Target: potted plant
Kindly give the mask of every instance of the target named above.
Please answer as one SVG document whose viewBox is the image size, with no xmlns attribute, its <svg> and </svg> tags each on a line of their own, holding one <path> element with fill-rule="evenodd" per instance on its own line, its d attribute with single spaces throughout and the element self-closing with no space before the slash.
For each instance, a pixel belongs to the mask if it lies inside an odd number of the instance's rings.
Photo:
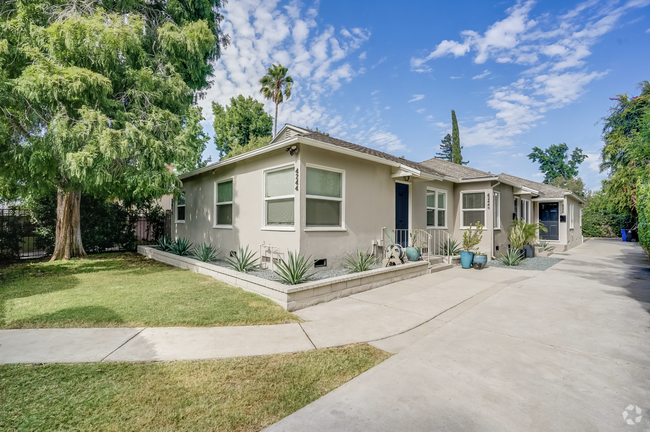
<svg viewBox="0 0 650 432">
<path fill-rule="evenodd" d="M 518 252 L 522 258 L 525 258 L 525 253 L 523 248 L 526 241 L 526 234 L 524 231 L 524 227 L 526 223 L 518 220 L 514 220 L 511 225 L 510 230 L 508 234 L 508 238 L 511 245 L 510 248 Z"/>
<path fill-rule="evenodd" d="M 463 234 L 463 251 L 460 252 L 461 258 L 461 266 L 466 269 L 470 268 L 472 264 L 474 255 L 473 251 L 480 242 L 481 242 L 482 238 L 483 225 L 479 222 L 477 222 L 476 226 L 472 229 L 472 224 L 470 224 Z"/>
<path fill-rule="evenodd" d="M 486 265 L 487 261 L 487 255 L 477 250 L 474 254 L 473 257 L 473 265 L 474 269 L 481 270 Z"/>
<path fill-rule="evenodd" d="M 524 243 L 523 249 L 524 249 L 526 258 L 533 258 L 535 255 L 535 247 L 534 247 L 537 237 L 537 231 L 546 232 L 548 231 L 542 223 L 523 223 L 523 233 L 525 238 Z"/>
<path fill-rule="evenodd" d="M 418 245 L 417 241 L 418 233 L 419 232 L 415 231 L 410 234 L 410 246 L 406 248 L 406 254 L 409 261 L 418 261 L 420 258 L 420 248 L 421 244 Z"/>
</svg>

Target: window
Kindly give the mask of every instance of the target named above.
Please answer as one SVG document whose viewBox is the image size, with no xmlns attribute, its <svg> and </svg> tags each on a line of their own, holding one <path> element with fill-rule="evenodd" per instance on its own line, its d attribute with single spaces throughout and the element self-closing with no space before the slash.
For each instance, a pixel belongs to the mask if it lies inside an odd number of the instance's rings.
<svg viewBox="0 0 650 432">
<path fill-rule="evenodd" d="M 291 167 L 265 172 L 265 224 L 268 226 L 294 226 L 294 184 L 293 165 Z"/>
<path fill-rule="evenodd" d="M 429 189 L 427 191 L 427 227 L 431 228 L 435 227 L 442 228 L 447 228 L 446 214 L 447 204 L 447 192 Z"/>
<path fill-rule="evenodd" d="M 464 192 L 462 195 L 461 221 L 462 227 L 468 227 L 471 223 L 474 227 L 479 222 L 485 226 L 486 212 L 486 200 L 484 192 Z"/>
<path fill-rule="evenodd" d="M 531 216 L 530 213 L 530 202 L 531 201 L 522 199 L 520 202 L 521 204 L 521 209 L 520 220 L 526 222 L 526 223 L 530 223 Z"/>
<path fill-rule="evenodd" d="M 513 220 L 515 220 L 519 218 L 518 205 L 518 198 L 514 198 L 514 209 Z"/>
<path fill-rule="evenodd" d="M 233 218 L 233 179 L 223 181 L 215 183 L 215 220 L 214 227 L 231 227 Z"/>
<path fill-rule="evenodd" d="M 570 229 L 574 229 L 574 206 L 573 204 L 569 204 L 569 213 Z"/>
<path fill-rule="evenodd" d="M 494 192 L 493 205 L 493 228 L 496 229 L 500 229 L 500 193 L 498 192 Z"/>
<path fill-rule="evenodd" d="M 307 175 L 306 180 L 306 227 L 343 227 L 343 214 L 342 210 L 343 202 L 343 173 L 326 169 L 317 168 L 308 166 L 306 170 Z"/>
<path fill-rule="evenodd" d="M 177 199 L 176 212 L 176 222 L 185 222 L 185 192 L 183 191 L 178 195 Z"/>
</svg>

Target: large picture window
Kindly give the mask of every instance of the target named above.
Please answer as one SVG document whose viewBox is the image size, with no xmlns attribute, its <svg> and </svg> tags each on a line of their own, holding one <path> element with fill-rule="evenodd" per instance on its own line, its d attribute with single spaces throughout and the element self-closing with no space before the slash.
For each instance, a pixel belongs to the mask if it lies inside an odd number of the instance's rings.
<svg viewBox="0 0 650 432">
<path fill-rule="evenodd" d="M 215 226 L 218 227 L 231 227 L 233 219 L 233 180 L 231 179 L 216 183 Z"/>
<path fill-rule="evenodd" d="M 498 192 L 494 192 L 493 205 L 493 228 L 496 229 L 500 229 L 500 193 Z"/>
<path fill-rule="evenodd" d="M 447 212 L 447 192 L 429 189 L 427 191 L 427 228 L 447 228 Z"/>
<path fill-rule="evenodd" d="M 343 227 L 343 173 L 341 172 L 318 168 L 308 166 L 306 170 L 307 175 L 306 182 L 306 227 Z"/>
<path fill-rule="evenodd" d="M 486 199 L 485 192 L 463 192 L 461 199 L 461 222 L 463 228 L 467 228 L 471 223 L 474 227 L 479 221 L 484 227 L 486 222 Z"/>
<path fill-rule="evenodd" d="M 265 224 L 268 226 L 294 226 L 294 181 L 293 166 L 272 171 L 265 172 Z"/>
<path fill-rule="evenodd" d="M 177 196 L 176 211 L 176 222 L 185 222 L 185 192 L 183 191 Z"/>
</svg>

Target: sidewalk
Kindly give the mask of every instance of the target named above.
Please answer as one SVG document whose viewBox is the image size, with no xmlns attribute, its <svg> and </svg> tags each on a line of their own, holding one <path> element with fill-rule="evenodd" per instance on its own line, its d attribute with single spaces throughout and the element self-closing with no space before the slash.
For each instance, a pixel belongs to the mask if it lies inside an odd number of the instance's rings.
<svg viewBox="0 0 650 432">
<path fill-rule="evenodd" d="M 541 272 L 488 268 L 480 271 L 455 268 L 389 285 L 331 302 L 300 310 L 296 313 L 305 323 L 261 326 L 126 328 L 38 329 L 0 330 L 0 363 L 39 363 L 125 361 L 166 361 L 220 358 L 293 352 L 344 345 L 352 343 L 376 341 L 374 345 L 395 353 L 403 345 L 416 341 L 428 322 L 442 314 L 448 316 L 467 310 L 504 288 L 535 276 Z"/>
</svg>

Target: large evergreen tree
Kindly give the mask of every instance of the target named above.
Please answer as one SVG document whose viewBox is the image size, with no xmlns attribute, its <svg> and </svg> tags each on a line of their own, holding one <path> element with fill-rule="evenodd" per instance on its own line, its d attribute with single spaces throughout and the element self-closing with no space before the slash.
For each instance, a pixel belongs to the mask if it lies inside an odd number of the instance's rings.
<svg viewBox="0 0 650 432">
<path fill-rule="evenodd" d="M 470 161 L 463 161 L 461 151 L 463 147 L 461 146 L 460 141 L 460 137 L 458 124 L 456 114 L 454 110 L 451 110 L 452 118 L 452 134 L 451 141 L 452 139 L 451 158 L 452 156 L 451 162 L 461 165 L 467 165 Z"/>
<path fill-rule="evenodd" d="M 540 164 L 540 169 L 545 175 L 544 183 L 549 184 L 556 178 L 561 177 L 565 179 L 571 179 L 577 177 L 578 173 L 578 167 L 587 157 L 580 148 L 575 148 L 571 155 L 568 155 L 569 147 L 564 143 L 554 144 L 543 150 L 535 146 L 527 157 L 531 160 Z"/>
<path fill-rule="evenodd" d="M 231 98 L 230 105 L 223 106 L 217 103 L 213 102 L 212 107 L 214 118 L 213 124 L 215 132 L 215 140 L 216 146 L 222 156 L 228 154 L 237 146 L 247 146 L 253 137 L 264 137 L 272 135 L 273 118 L 265 112 L 263 104 L 251 97 L 245 98 L 241 95 L 236 98 Z"/>
<path fill-rule="evenodd" d="M 85 255 L 80 235 L 80 202 L 82 193 L 116 198 L 127 202 L 142 196 L 155 197 L 171 192 L 179 183 L 177 176 L 165 167 L 166 163 L 189 168 L 199 163 L 206 140 L 200 129 L 201 111 L 192 105 L 197 93 L 208 85 L 207 77 L 212 73 L 211 62 L 220 56 L 220 47 L 228 40 L 220 34 L 221 0 L 74 0 L 6 0 L 0 3 L 0 196 L 43 195 L 56 191 L 58 196 L 56 238 L 53 260 Z"/>
<path fill-rule="evenodd" d="M 451 134 L 447 134 L 441 141 L 440 152 L 436 154 L 436 158 L 448 161 L 453 162 L 453 146 Z"/>
</svg>

